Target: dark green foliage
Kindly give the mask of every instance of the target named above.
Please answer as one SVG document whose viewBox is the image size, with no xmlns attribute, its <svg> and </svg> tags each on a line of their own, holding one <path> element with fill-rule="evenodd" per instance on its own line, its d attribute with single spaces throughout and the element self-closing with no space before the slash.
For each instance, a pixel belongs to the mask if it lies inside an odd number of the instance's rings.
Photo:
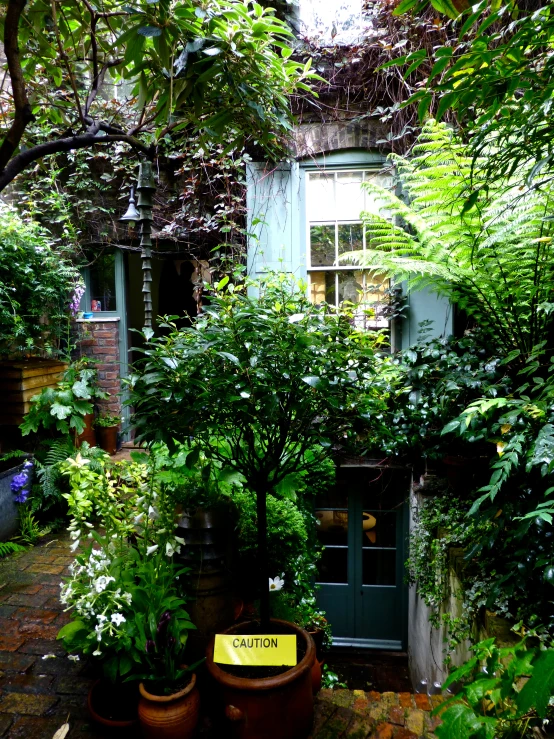
<svg viewBox="0 0 554 739">
<path fill-rule="evenodd" d="M 430 107 L 438 100 L 438 119 L 450 108 L 456 113 L 470 137 L 474 156 L 486 155 L 487 186 L 492 180 L 513 176 L 538 186 L 552 179 L 552 132 L 550 122 L 550 109 L 554 86 L 552 71 L 551 46 L 554 35 L 554 6 L 552 2 L 538 3 L 491 2 L 487 0 L 464 8 L 465 3 L 453 5 L 449 0 L 431 0 L 436 11 L 457 19 L 450 32 L 459 38 L 446 44 L 422 50 L 420 63 L 433 66 L 427 85 L 413 94 L 408 103 L 419 104 L 420 118 L 423 122 Z M 406 0 L 394 12 L 406 12 L 411 8 L 416 18 L 429 3 Z M 407 66 L 409 61 L 405 56 L 395 62 Z"/>
<path fill-rule="evenodd" d="M 554 223 L 549 216 L 554 204 L 553 192 L 548 184 L 534 192 L 523 192 L 514 184 L 501 186 L 490 182 L 481 190 L 469 209 L 464 207 L 465 197 L 475 185 L 485 183 L 484 160 L 473 162 L 469 150 L 446 125 L 430 121 L 424 127 L 410 158 L 394 157 L 401 184 L 410 203 L 369 181 L 363 185 L 381 204 L 382 214 L 362 213 L 367 232 L 368 250 L 347 255 L 349 260 L 372 268 L 398 280 L 409 280 L 412 287 L 428 287 L 446 296 L 478 326 L 496 353 L 521 361 L 532 354 L 535 346 L 550 338 L 554 315 L 550 307 L 554 299 Z"/>
<path fill-rule="evenodd" d="M 29 221 L 24 222 L 12 209 L 4 205 L 0 210 L 0 355 L 16 355 L 20 353 L 43 351 L 53 353 L 59 349 L 61 336 L 69 321 L 69 307 L 75 288 L 81 281 L 80 275 L 54 241 L 43 229 Z"/>
<path fill-rule="evenodd" d="M 265 542 L 265 496 L 272 493 L 282 497 L 293 497 L 301 476 L 318 466 L 336 441 L 357 440 L 372 418 L 371 432 L 388 432 L 385 422 L 375 411 L 384 408 L 389 386 L 377 376 L 375 345 L 380 339 L 354 330 L 345 317 L 308 303 L 304 285 L 292 285 L 287 275 L 276 275 L 259 287 L 259 298 L 249 297 L 229 284 L 225 293 L 218 293 L 192 327 L 178 331 L 168 323 L 169 335 L 155 339 L 152 332 L 145 333 L 144 359 L 132 379 L 129 402 L 135 409 L 134 422 L 141 440 L 166 442 L 171 449 L 178 442 L 202 449 L 206 457 L 243 476 L 246 487 L 256 493 L 258 510 L 258 552 L 261 573 L 262 619 L 267 615 L 267 567 L 263 550 Z M 219 287 L 224 288 L 228 280 L 223 280 Z"/>
<path fill-rule="evenodd" d="M 462 680 L 465 684 L 455 696 L 434 711 L 440 713 L 442 724 L 434 731 L 439 739 L 512 739 L 537 735 L 532 728 L 542 726 L 542 720 L 553 715 L 549 702 L 554 690 L 554 649 L 542 650 L 528 647 L 525 641 L 509 647 L 499 648 L 492 637 L 474 646 L 475 656 L 451 674 L 442 687 L 446 688 Z"/>
</svg>

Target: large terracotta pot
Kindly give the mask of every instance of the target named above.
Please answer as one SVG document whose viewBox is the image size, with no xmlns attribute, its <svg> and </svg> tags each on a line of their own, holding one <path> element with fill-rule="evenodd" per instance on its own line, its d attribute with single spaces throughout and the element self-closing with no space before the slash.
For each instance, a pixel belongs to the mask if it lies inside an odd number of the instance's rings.
<svg viewBox="0 0 554 739">
<path fill-rule="evenodd" d="M 321 688 L 322 680 L 322 673 L 324 661 L 322 660 L 318 660 L 316 655 L 311 671 L 312 691 L 315 696 Z"/>
<path fill-rule="evenodd" d="M 139 688 L 141 696 L 138 711 L 140 721 L 145 739 L 188 739 L 194 735 L 199 719 L 200 696 L 196 684 L 196 675 L 192 674 L 190 682 L 184 689 L 172 695 L 166 696 L 160 696 L 149 693 L 145 688 L 144 683 L 140 683 Z"/>
<path fill-rule="evenodd" d="M 96 435 L 95 430 L 93 425 L 94 419 L 94 413 L 86 414 L 83 419 L 85 424 L 83 432 L 76 437 L 76 446 L 80 447 L 85 440 L 90 446 L 96 446 Z"/>
<path fill-rule="evenodd" d="M 306 642 L 306 652 L 300 663 L 285 672 L 272 677 L 254 679 L 239 677 L 226 672 L 213 661 L 214 640 L 208 646 L 206 666 L 209 672 L 218 684 L 221 690 L 223 701 L 223 708 L 228 725 L 224 736 L 235 739 L 306 739 L 311 732 L 313 720 L 312 672 L 315 656 L 315 645 L 307 632 L 293 624 L 273 619 L 271 623 L 285 628 Z M 223 633 L 227 634 L 248 633 L 248 624 L 243 623 L 232 626 Z"/>
</svg>

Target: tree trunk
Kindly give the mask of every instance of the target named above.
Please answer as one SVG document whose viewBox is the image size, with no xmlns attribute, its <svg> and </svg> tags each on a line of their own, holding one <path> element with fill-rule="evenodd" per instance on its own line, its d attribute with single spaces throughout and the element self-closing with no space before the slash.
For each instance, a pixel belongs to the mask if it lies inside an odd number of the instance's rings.
<svg viewBox="0 0 554 739">
<path fill-rule="evenodd" d="M 262 631 L 268 633 L 270 626 L 269 588 L 267 526 L 267 494 L 265 488 L 258 487 L 256 490 L 258 547 L 258 557 L 260 588 L 260 614 Z"/>
</svg>

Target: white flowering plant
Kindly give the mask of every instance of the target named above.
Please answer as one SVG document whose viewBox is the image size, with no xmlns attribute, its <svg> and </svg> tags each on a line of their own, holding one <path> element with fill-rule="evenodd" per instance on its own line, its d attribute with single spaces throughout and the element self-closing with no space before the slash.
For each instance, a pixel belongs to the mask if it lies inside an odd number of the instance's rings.
<svg viewBox="0 0 554 739">
<path fill-rule="evenodd" d="M 61 465 L 62 472 L 69 477 L 70 491 L 66 496 L 72 518 L 69 528 L 76 557 L 70 568 L 70 575 L 61 585 L 61 599 L 74 618 L 57 634 L 69 651 L 77 651 L 101 659 L 106 676 L 112 680 L 143 678 L 146 673 L 152 681 L 156 666 L 163 662 L 163 678 L 168 685 L 180 679 L 180 665 L 189 630 L 195 628 L 183 607 L 186 601 L 179 592 L 178 579 L 186 570 L 175 566 L 172 559 L 185 541 L 175 535 L 175 516 L 172 504 L 156 483 L 155 462 L 146 455 L 139 455 L 130 463 L 113 463 L 109 459 L 89 460 L 78 454 Z M 162 616 L 167 623 L 164 628 L 167 638 L 163 643 L 155 637 Z"/>
</svg>

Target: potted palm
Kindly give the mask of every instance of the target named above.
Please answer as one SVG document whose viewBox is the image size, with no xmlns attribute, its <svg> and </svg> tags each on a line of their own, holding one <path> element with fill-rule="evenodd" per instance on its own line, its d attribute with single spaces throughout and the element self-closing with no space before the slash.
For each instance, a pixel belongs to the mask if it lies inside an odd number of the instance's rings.
<svg viewBox="0 0 554 739">
<path fill-rule="evenodd" d="M 234 675 L 213 662 L 213 644 L 207 651 L 207 668 L 222 688 L 228 716 L 234 723 L 234 733 L 241 737 L 305 737 L 309 733 L 313 715 L 310 674 L 315 648 L 308 633 L 294 625 L 269 620 L 268 573 L 267 520 L 267 495 L 294 496 L 300 474 L 319 465 L 337 438 L 344 443 L 362 432 L 361 414 L 368 415 L 383 402 L 385 392 L 374 380 L 374 338 L 356 331 L 346 319 L 324 306 L 312 306 L 305 296 L 305 286 L 292 285 L 287 275 L 270 276 L 256 299 L 230 286 L 226 292 L 214 296 L 204 314 L 189 328 L 178 330 L 171 324 L 165 324 L 168 333 L 162 339 L 145 332 L 144 359 L 134 381 L 129 402 L 135 409 L 134 420 L 140 440 L 152 441 L 162 438 L 171 446 L 176 438 L 193 449 L 198 448 L 232 474 L 240 474 L 256 498 L 260 614 L 259 633 L 282 633 L 284 629 L 297 636 L 298 665 L 277 675 L 256 667 L 258 677 Z M 252 624 L 233 626 L 230 633 L 251 633 Z"/>
</svg>

